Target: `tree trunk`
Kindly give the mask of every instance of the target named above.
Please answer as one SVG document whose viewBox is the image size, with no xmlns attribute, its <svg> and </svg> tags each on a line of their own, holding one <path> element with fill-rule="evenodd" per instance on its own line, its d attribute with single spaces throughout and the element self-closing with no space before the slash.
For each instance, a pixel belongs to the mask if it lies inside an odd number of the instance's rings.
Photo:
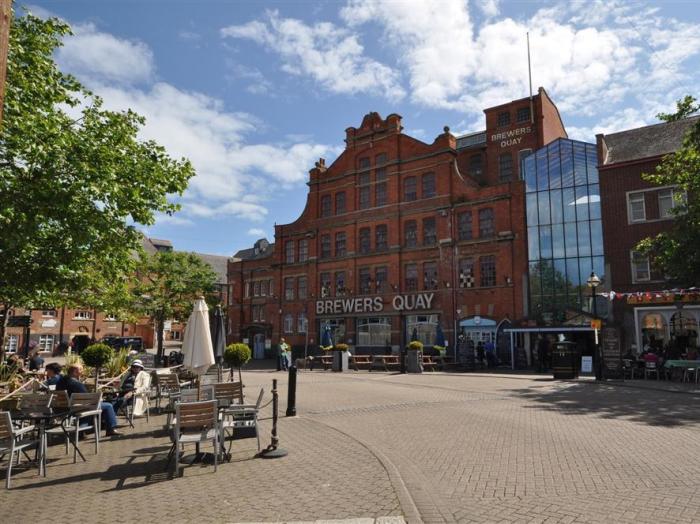
<svg viewBox="0 0 700 524">
<path fill-rule="evenodd" d="M 59 347 L 63 347 L 64 330 L 65 310 L 65 306 L 64 304 L 61 308 L 61 314 L 59 330 Z"/>
<path fill-rule="evenodd" d="M 162 315 L 159 315 L 156 320 L 157 332 L 157 354 L 158 360 L 163 366 L 164 360 L 164 347 L 163 343 L 164 333 L 164 319 Z"/>
<path fill-rule="evenodd" d="M 6 303 L 3 303 L 4 311 L 4 316 L 0 325 L 0 362 L 4 362 L 5 352 L 5 340 L 7 328 L 8 319 L 9 319 L 10 304 Z"/>
</svg>

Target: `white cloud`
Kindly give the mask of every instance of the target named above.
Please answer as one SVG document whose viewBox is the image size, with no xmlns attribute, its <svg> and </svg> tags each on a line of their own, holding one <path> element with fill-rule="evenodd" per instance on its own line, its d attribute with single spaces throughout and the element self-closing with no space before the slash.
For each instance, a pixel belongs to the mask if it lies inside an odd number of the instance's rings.
<svg viewBox="0 0 700 524">
<path fill-rule="evenodd" d="M 174 217 L 161 217 L 160 222 L 185 224 L 192 217 L 234 216 L 252 221 L 262 221 L 269 213 L 264 203 L 279 190 L 303 183 L 306 179 L 308 170 L 319 157 L 334 153 L 337 149 L 307 141 L 276 143 L 254 143 L 250 138 L 265 125 L 249 113 L 227 111 L 221 101 L 201 93 L 184 91 L 164 82 L 149 83 L 139 88 L 129 83 L 108 82 L 110 75 L 105 75 L 104 56 L 97 52 L 82 55 L 75 43 L 85 41 L 79 36 L 66 38 L 63 59 L 67 70 L 73 73 L 104 100 L 105 107 L 114 110 L 132 109 L 146 118 L 146 124 L 140 134 L 140 138 L 157 140 L 175 158 L 185 157 L 192 161 L 197 173 L 181 199 L 182 211 Z M 111 49 L 120 50 L 119 63 L 142 62 L 146 56 L 151 65 L 152 56 L 149 49 L 98 31 L 93 26 L 89 33 L 95 42 L 110 42 Z M 152 77 L 152 68 L 149 64 L 148 75 L 140 74 L 136 77 L 144 79 Z M 135 56 L 129 57 L 127 51 Z"/>
<path fill-rule="evenodd" d="M 266 234 L 264 230 L 259 228 L 252 228 L 248 230 L 247 234 L 251 236 L 253 236 L 257 238 L 261 238 L 265 236 L 265 234 Z"/>
<path fill-rule="evenodd" d="M 500 0 L 477 0 L 476 4 L 486 17 L 492 17 L 497 16 L 500 12 Z"/>
<path fill-rule="evenodd" d="M 331 92 L 345 94 L 369 93 L 381 95 L 392 101 L 401 100 L 406 94 L 400 84 L 398 72 L 387 66 L 366 56 L 357 36 L 346 29 L 327 23 L 308 25 L 297 19 L 281 18 L 277 12 L 271 11 L 267 13 L 265 21 L 255 20 L 242 25 L 234 25 L 223 28 L 220 33 L 224 37 L 251 40 L 280 55 L 283 61 L 282 69 L 287 73 L 298 76 L 310 76 Z"/>
<path fill-rule="evenodd" d="M 151 50 L 142 42 L 119 39 L 108 33 L 99 32 L 93 24 L 80 24 L 73 26 L 74 36 L 64 39 L 64 45 L 57 51 L 57 59 L 60 65 L 77 76 L 87 75 L 105 82 L 114 82 L 122 84 L 132 84 L 146 82 L 152 78 L 153 72 L 153 56 Z"/>
</svg>

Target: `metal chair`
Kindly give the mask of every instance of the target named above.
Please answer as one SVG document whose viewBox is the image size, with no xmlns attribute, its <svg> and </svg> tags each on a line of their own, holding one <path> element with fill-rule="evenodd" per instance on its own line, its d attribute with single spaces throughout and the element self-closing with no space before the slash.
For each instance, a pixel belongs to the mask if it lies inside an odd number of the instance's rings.
<svg viewBox="0 0 700 524">
<path fill-rule="evenodd" d="M 696 367 L 684 368 L 683 375 L 682 379 L 683 383 L 688 382 L 693 382 L 698 383 L 698 369 L 699 368 Z"/>
<path fill-rule="evenodd" d="M 220 448 L 220 429 L 218 419 L 218 402 L 214 400 L 199 402 L 176 402 L 175 407 L 175 425 L 171 437 L 174 446 L 173 455 L 175 461 L 174 472 L 177 477 L 180 467 L 180 448 L 187 444 L 198 444 L 212 442 L 214 449 L 214 470 L 217 471 Z"/>
<path fill-rule="evenodd" d="M 51 401 L 51 406 L 55 409 L 66 409 L 70 408 L 70 398 L 66 390 L 56 391 L 53 393 L 53 397 Z M 64 437 L 65 449 L 65 453 L 68 454 L 68 440 L 69 436 L 65 429 L 65 424 L 55 424 L 45 430 L 46 435 L 58 435 Z"/>
<path fill-rule="evenodd" d="M 51 406 L 52 394 L 38 393 L 26 393 L 19 396 L 19 408 L 23 410 L 34 410 L 32 409 L 40 410 L 45 409 Z"/>
<path fill-rule="evenodd" d="M 243 387 L 242 382 L 223 382 L 219 383 L 213 384 L 215 398 L 218 400 L 221 406 L 228 406 L 234 404 L 244 404 Z"/>
<path fill-rule="evenodd" d="M 34 431 L 35 427 L 31 425 L 17 430 L 13 425 L 10 412 L 0 412 L 0 459 L 9 453 L 9 457 L 6 474 L 6 489 L 10 489 L 11 485 L 11 474 L 15 453 L 17 453 L 17 461 L 19 462 L 19 453 L 21 452 L 27 456 L 25 450 L 31 448 L 35 448 L 38 459 L 41 447 L 38 439 L 25 440 L 25 436 Z M 40 475 L 42 472 L 42 461 L 37 459 Z"/>
<path fill-rule="evenodd" d="M 196 389 L 186 389 L 181 391 L 180 398 L 180 402 L 187 403 L 209 400 L 214 400 L 215 398 L 214 388 L 213 385 L 201 386 L 201 393 Z"/>
<path fill-rule="evenodd" d="M 648 375 L 651 374 L 656 374 L 656 377 L 658 381 L 660 377 L 659 369 L 656 362 L 646 361 L 645 363 L 644 376 L 645 380 L 648 379 Z"/>
<path fill-rule="evenodd" d="M 634 379 L 636 370 L 635 361 L 628 359 L 622 359 L 622 369 L 621 367 L 622 374 L 623 381 L 629 373 L 630 379 Z"/>
<path fill-rule="evenodd" d="M 258 422 L 258 416 L 264 393 L 264 391 L 261 387 L 257 400 L 255 404 L 232 404 L 223 411 L 222 416 L 222 435 L 225 430 L 229 428 L 234 436 L 236 429 L 250 428 L 254 428 L 257 441 L 258 451 L 261 449 Z"/>
<path fill-rule="evenodd" d="M 100 405 L 102 397 L 102 392 L 96 393 L 73 393 L 70 397 L 70 408 L 76 411 L 75 415 L 70 424 L 64 427 L 68 433 L 73 432 L 74 436 L 74 463 L 77 463 L 77 457 L 79 437 L 80 433 L 88 431 L 94 431 L 95 439 L 95 454 L 97 454 L 99 449 L 99 436 L 101 424 L 101 409 Z M 92 418 L 92 424 L 81 425 L 81 421 L 87 418 Z"/>
</svg>

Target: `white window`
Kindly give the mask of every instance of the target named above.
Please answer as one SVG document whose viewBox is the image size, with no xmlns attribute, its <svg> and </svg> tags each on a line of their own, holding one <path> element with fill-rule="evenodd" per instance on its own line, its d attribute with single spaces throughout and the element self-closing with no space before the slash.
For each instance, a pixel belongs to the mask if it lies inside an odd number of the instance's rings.
<svg viewBox="0 0 700 524">
<path fill-rule="evenodd" d="M 650 267 L 649 258 L 636 251 L 631 251 L 632 280 L 634 282 L 642 282 L 650 280 Z"/>
<path fill-rule="evenodd" d="M 179 331 L 171 331 L 172 340 L 180 340 L 181 338 L 181 332 Z"/>
<path fill-rule="evenodd" d="M 88 320 L 92 319 L 92 315 L 91 311 L 83 310 L 76 310 L 75 313 L 74 317 L 75 319 Z"/>
<path fill-rule="evenodd" d="M 115 315 L 111 314 L 105 314 L 104 321 L 117 321 L 117 319 Z"/>
<path fill-rule="evenodd" d="M 55 317 L 56 315 L 56 310 L 52 309 L 53 310 L 42 310 L 42 317 Z"/>
<path fill-rule="evenodd" d="M 284 318 L 284 332 L 287 334 L 293 333 L 293 317 L 291 314 L 287 314 Z"/>
<path fill-rule="evenodd" d="M 298 333 L 300 333 L 304 334 L 307 332 L 308 320 L 305 313 L 300 313 L 298 316 L 297 325 L 297 329 Z"/>
<path fill-rule="evenodd" d="M 670 188 L 658 192 L 659 219 L 673 218 L 672 209 L 678 206 L 679 204 L 678 200 L 679 194 L 678 190 Z"/>
<path fill-rule="evenodd" d="M 17 350 L 19 338 L 18 335 L 8 335 L 6 341 L 5 347 L 5 351 L 8 353 L 15 353 Z"/>
<path fill-rule="evenodd" d="M 52 351 L 54 346 L 54 341 L 55 335 L 40 335 L 39 340 L 39 347 L 40 351 Z"/>
<path fill-rule="evenodd" d="M 635 222 L 646 221 L 645 198 L 644 193 L 630 193 L 628 196 L 628 218 L 630 223 Z"/>
</svg>

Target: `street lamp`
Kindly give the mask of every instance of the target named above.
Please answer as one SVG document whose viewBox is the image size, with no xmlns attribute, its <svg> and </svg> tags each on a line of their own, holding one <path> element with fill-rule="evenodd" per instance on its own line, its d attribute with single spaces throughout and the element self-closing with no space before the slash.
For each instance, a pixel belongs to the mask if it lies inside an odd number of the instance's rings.
<svg viewBox="0 0 700 524">
<path fill-rule="evenodd" d="M 597 319 L 596 289 L 600 284 L 601 282 L 599 277 L 592 271 L 591 274 L 587 281 L 587 284 L 591 289 L 592 309 L 593 317 L 596 321 Z M 598 373 L 596 379 L 598 380 L 602 380 L 603 372 L 603 359 L 598 346 L 597 335 L 596 337 L 595 350 L 598 357 Z"/>
</svg>

